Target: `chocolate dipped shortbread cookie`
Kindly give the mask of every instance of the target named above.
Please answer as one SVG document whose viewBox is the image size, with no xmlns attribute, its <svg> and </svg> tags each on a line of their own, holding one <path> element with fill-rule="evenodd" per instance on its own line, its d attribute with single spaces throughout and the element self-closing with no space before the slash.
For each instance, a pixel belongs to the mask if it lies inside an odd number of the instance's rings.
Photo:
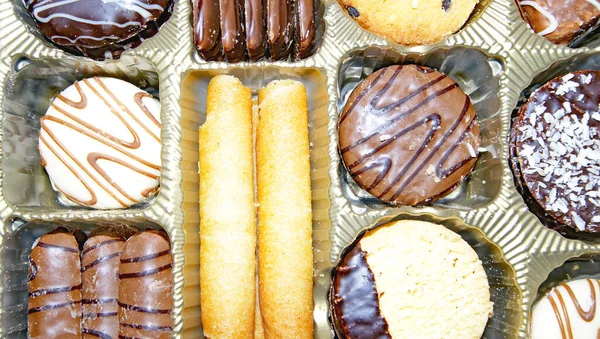
<svg viewBox="0 0 600 339">
<path fill-rule="evenodd" d="M 331 313 L 335 329 L 339 337 L 353 339 L 390 338 L 480 338 L 491 315 L 493 304 L 490 300 L 489 283 L 481 262 L 473 249 L 457 234 L 438 224 L 411 220 L 403 220 L 386 224 L 365 233 L 347 250 L 334 271 L 330 294 Z"/>
<path fill-rule="evenodd" d="M 600 3 L 596 0 L 526 0 L 518 2 L 523 17 L 530 25 L 533 30 L 555 44 L 566 45 L 586 33 L 591 28 L 597 24 L 600 17 Z"/>
<path fill-rule="evenodd" d="M 600 117 L 599 109 L 600 97 L 600 71 L 577 71 L 551 80 L 531 95 L 528 101 L 522 106 L 514 120 L 511 132 L 511 163 L 517 187 L 531 211 L 538 216 L 545 225 L 566 235 L 599 233 L 600 229 Z"/>
<path fill-rule="evenodd" d="M 149 38 L 156 34 L 160 26 L 170 17 L 174 4 L 174 0 L 145 0 L 123 1 L 88 0 L 25 0 L 26 7 L 36 23 L 42 34 L 57 46 L 72 53 L 100 60 L 118 58 L 124 50 L 136 47 L 144 40 Z"/>
<path fill-rule="evenodd" d="M 339 148 L 345 167 L 357 184 L 374 196 L 388 203 L 413 206 L 434 201 L 450 193 L 471 171 L 477 161 L 479 141 L 479 127 L 474 109 L 469 98 L 460 88 L 458 84 L 443 74 L 431 68 L 415 65 L 397 65 L 381 69 L 364 79 L 351 94 L 339 118 Z"/>
</svg>

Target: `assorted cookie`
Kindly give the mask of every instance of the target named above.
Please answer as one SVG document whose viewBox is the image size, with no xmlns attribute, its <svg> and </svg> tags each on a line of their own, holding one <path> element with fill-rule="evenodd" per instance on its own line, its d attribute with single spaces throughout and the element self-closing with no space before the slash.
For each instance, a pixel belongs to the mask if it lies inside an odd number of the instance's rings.
<svg viewBox="0 0 600 339">
<path fill-rule="evenodd" d="M 533 305 L 531 316 L 530 335 L 531 339 L 558 339 L 569 338 L 576 339 L 597 338 L 600 321 L 598 302 L 600 295 L 600 280 L 591 278 L 581 278 L 561 283 L 553 288 L 542 298 Z"/>
<path fill-rule="evenodd" d="M 453 80 L 432 68 L 416 65 L 395 65 L 378 70 L 367 77 L 352 92 L 340 114 L 338 122 L 339 150 L 345 168 L 360 187 L 382 201 L 396 205 L 416 206 L 432 202 L 443 197 L 453 191 L 471 171 L 477 161 L 480 138 L 476 113 L 470 99 Z"/>
<path fill-rule="evenodd" d="M 336 332 L 340 338 L 480 338 L 492 313 L 493 304 L 490 300 L 490 288 L 486 273 L 476 252 L 461 236 L 441 225 L 415 220 L 402 220 L 389 223 L 367 231 L 345 251 L 338 266 L 333 271 L 330 295 L 331 315 Z"/>
<path fill-rule="evenodd" d="M 158 191 L 161 167 L 161 128 L 160 103 L 150 94 L 125 81 L 114 78 L 101 77 L 85 78 L 76 82 L 56 96 L 45 115 L 41 119 L 39 137 L 39 149 L 43 165 L 55 189 L 70 203 L 96 209 L 113 209 L 126 208 L 146 201 Z"/>
<path fill-rule="evenodd" d="M 592 235 L 600 232 L 600 115 L 599 111 L 600 95 L 600 71 L 585 70 L 566 74 L 553 79 L 534 92 L 525 104 L 521 107 L 513 121 L 510 140 L 511 164 L 517 188 L 532 212 L 536 214 L 546 226 L 567 235 Z"/>
<path fill-rule="evenodd" d="M 74 54 L 88 57 L 98 60 L 119 58 L 123 51 L 137 47 L 143 41 L 155 35 L 162 24 L 166 22 L 173 10 L 175 0 L 146 0 L 126 1 L 82 0 L 26 0 L 25 6 L 42 34 L 57 47 Z"/>
<path fill-rule="evenodd" d="M 523 17 L 529 24 L 536 33 L 543 36 L 550 41 L 559 45 L 566 45 L 571 43 L 584 35 L 597 25 L 600 18 L 600 3 L 596 0 L 524 0 L 518 2 Z"/>
<path fill-rule="evenodd" d="M 468 19 L 479 1 L 475 0 L 401 0 L 397 1 L 371 0 L 338 0 L 340 4 L 355 21 L 365 29 L 398 44 L 410 46 L 416 45 L 431 44 L 439 41 L 461 29 Z"/>
<path fill-rule="evenodd" d="M 171 311 L 173 307 L 172 258 L 169 239 L 164 231 L 146 231 L 139 233 L 133 229 L 124 226 L 95 230 L 82 246 L 82 252 L 75 233 L 61 226 L 36 240 L 30 255 L 28 282 L 29 297 L 28 308 L 28 338 L 127 338 L 132 337 L 169 338 L 172 331 Z"/>
<path fill-rule="evenodd" d="M 266 57 L 273 61 L 293 59 L 298 60 L 305 59 L 314 53 L 317 42 L 316 0 L 301 0 L 297 1 L 283 0 L 213 0 L 207 1 L 193 0 L 193 17 L 194 43 L 199 54 L 205 61 L 226 61 L 232 63 L 243 61 L 257 61 Z"/>
</svg>

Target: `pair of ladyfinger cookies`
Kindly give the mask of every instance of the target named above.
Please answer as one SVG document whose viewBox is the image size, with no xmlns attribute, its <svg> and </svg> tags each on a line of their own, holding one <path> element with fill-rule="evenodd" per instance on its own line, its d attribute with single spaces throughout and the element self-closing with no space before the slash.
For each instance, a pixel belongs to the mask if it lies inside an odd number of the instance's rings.
<svg viewBox="0 0 600 339">
<path fill-rule="evenodd" d="M 300 82 L 288 80 L 273 82 L 258 92 L 259 110 L 257 122 L 253 126 L 251 90 L 233 76 L 217 76 L 211 80 L 208 90 L 206 123 L 200 128 L 200 176 L 201 294 L 202 322 L 206 336 L 210 338 L 249 338 L 263 336 L 267 338 L 311 338 L 313 333 L 312 224 L 307 105 L 306 90 Z M 256 151 L 256 193 L 254 189 L 254 150 Z M 258 299 L 255 282 L 257 261 L 258 265 Z M 256 131 L 256 147 L 254 148 L 253 127 Z M 256 214 L 255 193 L 258 210 Z"/>
<path fill-rule="evenodd" d="M 146 231 L 133 236 L 126 241 L 121 235 L 105 232 L 94 233 L 84 244 L 81 259 L 78 244 L 74 236 L 64 228 L 60 228 L 39 238 L 30 255 L 29 275 L 28 338 L 157 338 L 168 338 L 172 330 L 171 310 L 172 306 L 172 259 L 169 240 L 164 232 Z"/>
</svg>

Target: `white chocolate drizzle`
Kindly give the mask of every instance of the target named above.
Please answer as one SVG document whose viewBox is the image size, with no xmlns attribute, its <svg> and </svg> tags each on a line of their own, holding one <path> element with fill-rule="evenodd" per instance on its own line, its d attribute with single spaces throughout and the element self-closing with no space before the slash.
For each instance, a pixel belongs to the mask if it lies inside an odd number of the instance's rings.
<svg viewBox="0 0 600 339">
<path fill-rule="evenodd" d="M 545 29 L 536 33 L 543 36 L 550 34 L 555 31 L 558 27 L 558 22 L 556 18 L 549 12 L 534 1 L 527 0 L 519 2 L 519 6 L 531 6 L 539 12 L 546 17 L 546 19 L 550 22 L 549 26 Z"/>
</svg>

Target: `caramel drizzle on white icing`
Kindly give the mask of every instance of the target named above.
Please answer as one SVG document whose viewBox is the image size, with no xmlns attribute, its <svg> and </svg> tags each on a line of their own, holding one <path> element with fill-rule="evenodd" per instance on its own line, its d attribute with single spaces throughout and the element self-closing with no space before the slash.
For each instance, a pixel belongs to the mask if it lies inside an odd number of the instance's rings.
<svg viewBox="0 0 600 339">
<path fill-rule="evenodd" d="M 101 79 L 94 77 L 93 79 L 103 91 L 113 99 L 116 106 L 105 98 L 99 90 L 95 88 L 89 79 L 82 80 L 89 88 L 123 124 L 132 135 L 133 141 L 128 142 L 114 136 L 84 121 L 53 103 L 50 105 L 56 110 L 76 122 L 75 124 L 57 117 L 48 115 L 41 118 L 41 128 L 60 149 L 88 176 L 115 200 L 124 207 L 128 205 L 85 167 L 56 136 L 48 126 L 47 121 L 58 123 L 107 146 L 136 162 L 147 167 L 160 171 L 161 166 L 149 162 L 130 153 L 126 149 L 138 149 L 141 144 L 139 136 L 120 113 L 125 112 L 151 136 L 160 143 L 160 138 L 150 131 L 104 84 Z M 98 163 L 100 159 L 118 164 L 157 181 L 159 177 L 132 164 L 105 154 L 90 152 L 86 159 L 93 169 L 126 199 L 137 203 L 137 200 L 132 197 L 107 174 Z M 65 193 L 69 199 L 84 205 L 92 206 L 98 202 L 96 194 L 77 169 L 70 166 L 66 160 L 46 139 L 40 132 L 40 140 L 65 166 L 73 175 L 79 179 L 91 196 L 90 200 L 84 201 Z M 58 94 L 57 99 L 78 110 L 86 108 L 88 103 L 85 93 L 77 81 L 75 86 L 81 98 L 78 103 Z M 143 97 L 152 97 L 148 93 L 139 92 L 134 95 L 134 101 L 147 116 L 152 117 L 151 121 L 160 128 L 161 125 L 142 102 Z M 156 188 L 149 188 L 139 193 L 143 196 L 147 196 Z M 65 192 L 58 187 L 60 191 Z"/>
<path fill-rule="evenodd" d="M 572 331 L 572 327 L 564 296 L 556 286 L 547 296 L 547 297 L 553 309 L 561 332 L 561 337 L 564 339 L 574 339 Z M 596 279 L 588 279 L 585 280 L 589 283 L 591 304 L 589 310 L 583 310 L 581 304 L 570 287 L 566 283 L 562 282 L 559 286 L 563 287 L 567 293 L 579 316 L 586 322 L 590 322 L 595 318 L 597 297 L 593 282 L 594 280 L 600 289 L 600 282 Z M 600 328 L 597 336 L 600 338 Z M 556 296 L 556 301 L 554 296 Z"/>
</svg>

